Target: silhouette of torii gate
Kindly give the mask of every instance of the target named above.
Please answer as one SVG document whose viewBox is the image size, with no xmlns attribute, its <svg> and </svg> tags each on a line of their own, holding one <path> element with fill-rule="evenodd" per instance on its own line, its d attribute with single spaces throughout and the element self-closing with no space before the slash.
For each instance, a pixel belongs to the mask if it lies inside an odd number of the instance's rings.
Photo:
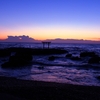
<svg viewBox="0 0 100 100">
<path fill-rule="evenodd" d="M 42 42 L 43 46 L 43 50 L 44 49 L 46 44 L 48 45 L 47 48 L 48 46 L 48 50 L 51 42 Z"/>
</svg>

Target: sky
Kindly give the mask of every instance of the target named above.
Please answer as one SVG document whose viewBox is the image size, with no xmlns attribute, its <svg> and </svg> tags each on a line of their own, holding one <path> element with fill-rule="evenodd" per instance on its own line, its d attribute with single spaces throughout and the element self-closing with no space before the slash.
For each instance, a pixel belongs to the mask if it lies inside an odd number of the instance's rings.
<svg viewBox="0 0 100 100">
<path fill-rule="evenodd" d="M 0 0 L 0 39 L 6 39 L 8 35 L 9 36 L 16 36 L 25 35 L 33 38 L 38 40 L 53 39 L 57 38 L 68 39 L 75 39 L 94 40 L 100 40 L 100 0 Z"/>
</svg>

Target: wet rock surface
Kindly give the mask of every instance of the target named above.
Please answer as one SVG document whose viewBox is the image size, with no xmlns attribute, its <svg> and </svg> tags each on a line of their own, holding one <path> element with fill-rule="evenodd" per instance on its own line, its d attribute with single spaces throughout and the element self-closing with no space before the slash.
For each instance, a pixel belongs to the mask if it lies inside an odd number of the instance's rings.
<svg viewBox="0 0 100 100">
<path fill-rule="evenodd" d="M 28 54 L 21 53 L 17 53 L 14 55 L 9 57 L 9 61 L 4 63 L 3 65 L 2 63 L 2 67 L 5 68 L 7 67 L 8 68 L 12 67 L 10 68 L 19 67 L 29 64 L 32 60 L 32 55 L 31 55 L 27 53 Z"/>
<path fill-rule="evenodd" d="M 66 58 L 72 57 L 72 54 L 68 54 L 67 53 Z"/>
<path fill-rule="evenodd" d="M 37 56 L 41 55 L 45 55 L 58 54 L 63 54 L 67 52 L 66 50 L 56 49 L 39 49 L 25 48 L 7 48 L 9 49 L 5 49 L 5 51 L 10 51 L 8 52 L 15 53 L 13 55 L 9 57 L 9 61 L 2 64 L 1 66 L 4 68 L 15 68 L 13 67 L 17 68 L 16 67 L 26 66 L 28 63 L 29 65 L 32 60 L 34 55 L 38 55 Z M 53 56 L 51 56 L 47 59 L 49 60 L 53 60 L 56 58 Z"/>
<path fill-rule="evenodd" d="M 100 62 L 100 57 L 93 57 L 89 59 L 88 63 L 91 64 L 95 64 L 95 63 L 99 64 Z"/>
<path fill-rule="evenodd" d="M 77 57 L 71 57 L 71 61 L 72 60 L 80 61 L 81 59 L 82 58 L 75 56 Z"/>
<path fill-rule="evenodd" d="M 80 57 L 92 57 L 96 56 L 96 53 L 94 52 L 82 52 L 81 54 L 80 52 Z"/>
<path fill-rule="evenodd" d="M 40 49 L 26 48 L 17 48 L 11 47 L 13 48 L 8 48 L 3 50 L 3 52 L 14 52 L 25 53 L 29 53 L 33 55 L 44 55 L 57 54 L 63 54 L 67 52 L 67 50 L 59 49 L 53 49 L 55 48 L 49 49 Z M 4 54 L 3 53 L 3 55 L 4 55 Z"/>
<path fill-rule="evenodd" d="M 56 57 L 55 56 L 51 56 L 47 59 L 50 61 L 54 61 Z"/>
<path fill-rule="evenodd" d="M 5 57 L 10 56 L 11 52 L 9 49 L 0 49 L 0 57 Z"/>
</svg>

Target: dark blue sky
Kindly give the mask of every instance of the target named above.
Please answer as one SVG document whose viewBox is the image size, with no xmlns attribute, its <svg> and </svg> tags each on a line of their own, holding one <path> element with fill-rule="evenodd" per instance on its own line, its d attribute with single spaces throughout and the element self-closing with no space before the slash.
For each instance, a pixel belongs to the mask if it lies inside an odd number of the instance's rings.
<svg viewBox="0 0 100 100">
<path fill-rule="evenodd" d="M 54 30 L 56 30 L 60 28 L 59 32 L 55 32 L 56 36 L 50 37 L 52 38 L 57 36 L 57 38 L 59 37 L 63 38 L 63 36 L 61 36 L 61 33 L 63 33 L 63 35 L 67 36 L 67 34 L 68 34 L 66 30 L 69 29 L 69 34 L 76 34 L 76 36 L 78 36 L 77 32 L 79 32 L 82 34 L 83 38 L 83 39 L 88 38 L 97 38 L 99 36 L 100 30 L 99 31 L 100 23 L 100 0 L 0 0 L 0 27 L 2 34 L 8 35 L 26 34 L 24 35 L 28 34 L 34 38 L 34 37 L 38 38 L 38 36 L 36 36 L 37 32 L 40 36 L 40 34 L 44 35 L 44 38 L 48 38 L 51 36 L 47 37 L 47 35 L 51 33 L 50 32 L 49 30 L 52 30 L 54 34 Z M 31 32 L 27 33 L 23 32 L 24 30 L 24 28 L 30 29 Z M 41 31 L 38 32 L 36 27 L 40 28 Z M 65 32 L 64 33 L 61 31 L 64 26 Z M 87 34 L 87 32 L 89 36 L 87 37 L 83 35 L 86 34 Z M 6 34 L 4 30 L 8 30 Z M 97 36 L 97 37 L 94 37 L 96 32 Z M 68 37 L 65 38 L 70 38 L 72 37 L 70 36 Z M 94 33 L 90 34 L 90 33 L 94 31 Z M 52 29 L 52 25 L 53 27 L 55 29 Z M 34 32 L 34 28 L 35 26 L 35 30 Z M 80 35 L 80 39 L 81 37 L 82 39 L 81 35 Z M 75 37 L 76 38 L 79 38 L 79 37 Z M 45 32 L 46 30 L 47 34 Z M 90 36 L 91 34 L 92 36 L 92 37 Z M 33 31 L 32 29 L 33 27 Z M 20 29 L 20 33 L 19 31 Z M 22 30 L 23 28 L 23 31 Z M 72 30 L 74 31 L 71 31 Z M 43 34 L 44 33 L 46 34 Z"/>
</svg>

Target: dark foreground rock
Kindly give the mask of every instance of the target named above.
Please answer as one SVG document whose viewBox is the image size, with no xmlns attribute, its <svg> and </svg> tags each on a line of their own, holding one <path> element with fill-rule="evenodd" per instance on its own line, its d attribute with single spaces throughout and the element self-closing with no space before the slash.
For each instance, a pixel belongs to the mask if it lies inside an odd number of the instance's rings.
<svg viewBox="0 0 100 100">
<path fill-rule="evenodd" d="M 49 49 L 41 49 L 40 47 L 40 49 L 26 48 L 7 48 L 9 49 L 5 49 L 5 52 L 11 51 L 9 52 L 15 52 L 26 53 L 30 54 L 29 53 L 32 55 L 44 55 L 57 54 L 63 54 L 67 52 L 66 50 L 60 49 L 53 49 L 55 48 Z"/>
<path fill-rule="evenodd" d="M 93 57 L 89 59 L 88 63 L 91 64 L 99 64 L 100 62 L 100 57 Z"/>
<path fill-rule="evenodd" d="M 95 77 L 100 81 L 100 76 Z"/>
<path fill-rule="evenodd" d="M 71 60 L 75 60 L 78 61 L 83 60 L 81 58 L 76 56 L 77 57 L 71 57 Z"/>
<path fill-rule="evenodd" d="M 55 56 L 51 56 L 47 59 L 51 61 L 55 60 L 56 57 Z"/>
<path fill-rule="evenodd" d="M 14 78 L 10 78 L 0 77 L 0 100 L 100 100 L 100 87 L 98 86 L 85 86 L 75 85 L 59 83 L 47 82 L 33 81 L 23 80 L 19 80 Z"/>
<path fill-rule="evenodd" d="M 43 55 L 41 56 L 45 55 L 58 54 L 62 54 L 68 52 L 66 50 L 56 49 L 39 49 L 25 48 L 7 48 L 9 49 L 5 49 L 5 51 L 10 51 L 11 53 L 15 53 L 15 55 L 9 57 L 9 61 L 4 63 L 3 65 L 2 63 L 2 67 L 5 68 L 17 68 L 15 67 L 19 68 L 18 67 L 26 66 L 28 63 L 29 65 L 32 60 L 32 56 L 37 55 Z M 55 56 L 54 58 L 53 56 L 48 59 L 50 60 L 54 60 Z"/>
<path fill-rule="evenodd" d="M 11 53 L 9 49 L 0 49 L 0 57 L 6 57 L 11 55 Z"/>
<path fill-rule="evenodd" d="M 72 57 L 72 54 L 66 54 L 66 56 L 64 57 L 68 58 Z"/>
<path fill-rule="evenodd" d="M 80 57 L 92 57 L 97 56 L 95 52 L 82 52 L 81 54 L 80 52 Z"/>
<path fill-rule="evenodd" d="M 32 55 L 28 54 L 29 53 L 26 54 L 22 52 L 23 53 L 17 53 L 13 56 L 11 56 L 9 57 L 9 61 L 4 63 L 3 65 L 2 63 L 2 67 L 5 68 L 14 68 L 24 66 L 28 64 L 32 61 Z"/>
</svg>

